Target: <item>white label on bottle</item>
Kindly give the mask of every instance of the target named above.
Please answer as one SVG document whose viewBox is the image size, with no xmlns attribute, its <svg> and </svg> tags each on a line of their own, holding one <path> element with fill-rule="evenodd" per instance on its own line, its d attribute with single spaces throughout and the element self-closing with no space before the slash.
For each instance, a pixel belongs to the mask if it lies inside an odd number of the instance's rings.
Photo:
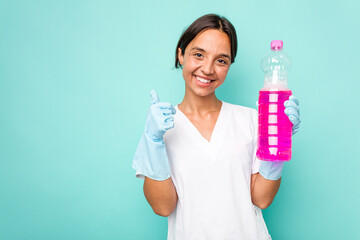
<svg viewBox="0 0 360 240">
<path fill-rule="evenodd" d="M 269 102 L 278 102 L 278 94 L 269 94 Z"/>
<path fill-rule="evenodd" d="M 269 115 L 268 122 L 269 124 L 272 123 L 274 124 L 277 123 L 277 115 Z"/>
<path fill-rule="evenodd" d="M 278 137 L 268 137 L 268 144 L 271 145 L 278 145 Z"/>
<path fill-rule="evenodd" d="M 277 113 L 277 111 L 278 107 L 277 104 L 269 104 L 269 113 Z"/>
<path fill-rule="evenodd" d="M 268 125 L 268 133 L 271 134 L 278 134 L 278 128 L 279 127 L 275 126 L 270 125 L 269 127 Z"/>
</svg>

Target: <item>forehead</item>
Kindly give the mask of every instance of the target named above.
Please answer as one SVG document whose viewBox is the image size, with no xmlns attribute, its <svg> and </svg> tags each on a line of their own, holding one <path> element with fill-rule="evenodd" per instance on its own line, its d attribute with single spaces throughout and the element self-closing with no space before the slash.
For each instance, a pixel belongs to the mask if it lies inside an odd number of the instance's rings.
<svg viewBox="0 0 360 240">
<path fill-rule="evenodd" d="M 230 55 L 231 49 L 230 39 L 229 38 L 227 34 L 219 30 L 215 29 L 208 29 L 201 32 L 191 41 L 187 47 L 187 48 L 191 49 L 194 47 L 199 47 L 203 49 L 208 52 L 219 53 L 227 54 Z"/>
</svg>

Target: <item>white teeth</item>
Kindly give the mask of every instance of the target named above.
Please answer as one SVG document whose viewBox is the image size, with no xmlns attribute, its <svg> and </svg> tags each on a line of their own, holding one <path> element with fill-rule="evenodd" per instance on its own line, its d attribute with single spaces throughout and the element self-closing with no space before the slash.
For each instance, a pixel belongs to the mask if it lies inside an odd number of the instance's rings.
<svg viewBox="0 0 360 240">
<path fill-rule="evenodd" d="M 212 81 L 210 80 L 206 80 L 197 76 L 194 76 L 201 82 L 205 83 L 209 83 Z"/>
</svg>

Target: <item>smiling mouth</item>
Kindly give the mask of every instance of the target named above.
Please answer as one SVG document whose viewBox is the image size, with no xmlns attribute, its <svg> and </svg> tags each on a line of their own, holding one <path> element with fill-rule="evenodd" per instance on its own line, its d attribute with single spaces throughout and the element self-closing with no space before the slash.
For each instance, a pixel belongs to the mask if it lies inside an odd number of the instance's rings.
<svg viewBox="0 0 360 240">
<path fill-rule="evenodd" d="M 195 78 L 201 82 L 204 83 L 209 83 L 215 80 L 205 79 L 195 75 Z"/>
</svg>

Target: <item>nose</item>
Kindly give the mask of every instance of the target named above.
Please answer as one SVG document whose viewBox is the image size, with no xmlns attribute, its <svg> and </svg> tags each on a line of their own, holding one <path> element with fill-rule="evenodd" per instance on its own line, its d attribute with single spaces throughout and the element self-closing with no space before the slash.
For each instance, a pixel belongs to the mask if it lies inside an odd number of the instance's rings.
<svg viewBox="0 0 360 240">
<path fill-rule="evenodd" d="M 202 67 L 202 72 L 206 75 L 210 75 L 214 74 L 214 68 L 213 61 L 209 60 L 205 61 Z"/>
</svg>

